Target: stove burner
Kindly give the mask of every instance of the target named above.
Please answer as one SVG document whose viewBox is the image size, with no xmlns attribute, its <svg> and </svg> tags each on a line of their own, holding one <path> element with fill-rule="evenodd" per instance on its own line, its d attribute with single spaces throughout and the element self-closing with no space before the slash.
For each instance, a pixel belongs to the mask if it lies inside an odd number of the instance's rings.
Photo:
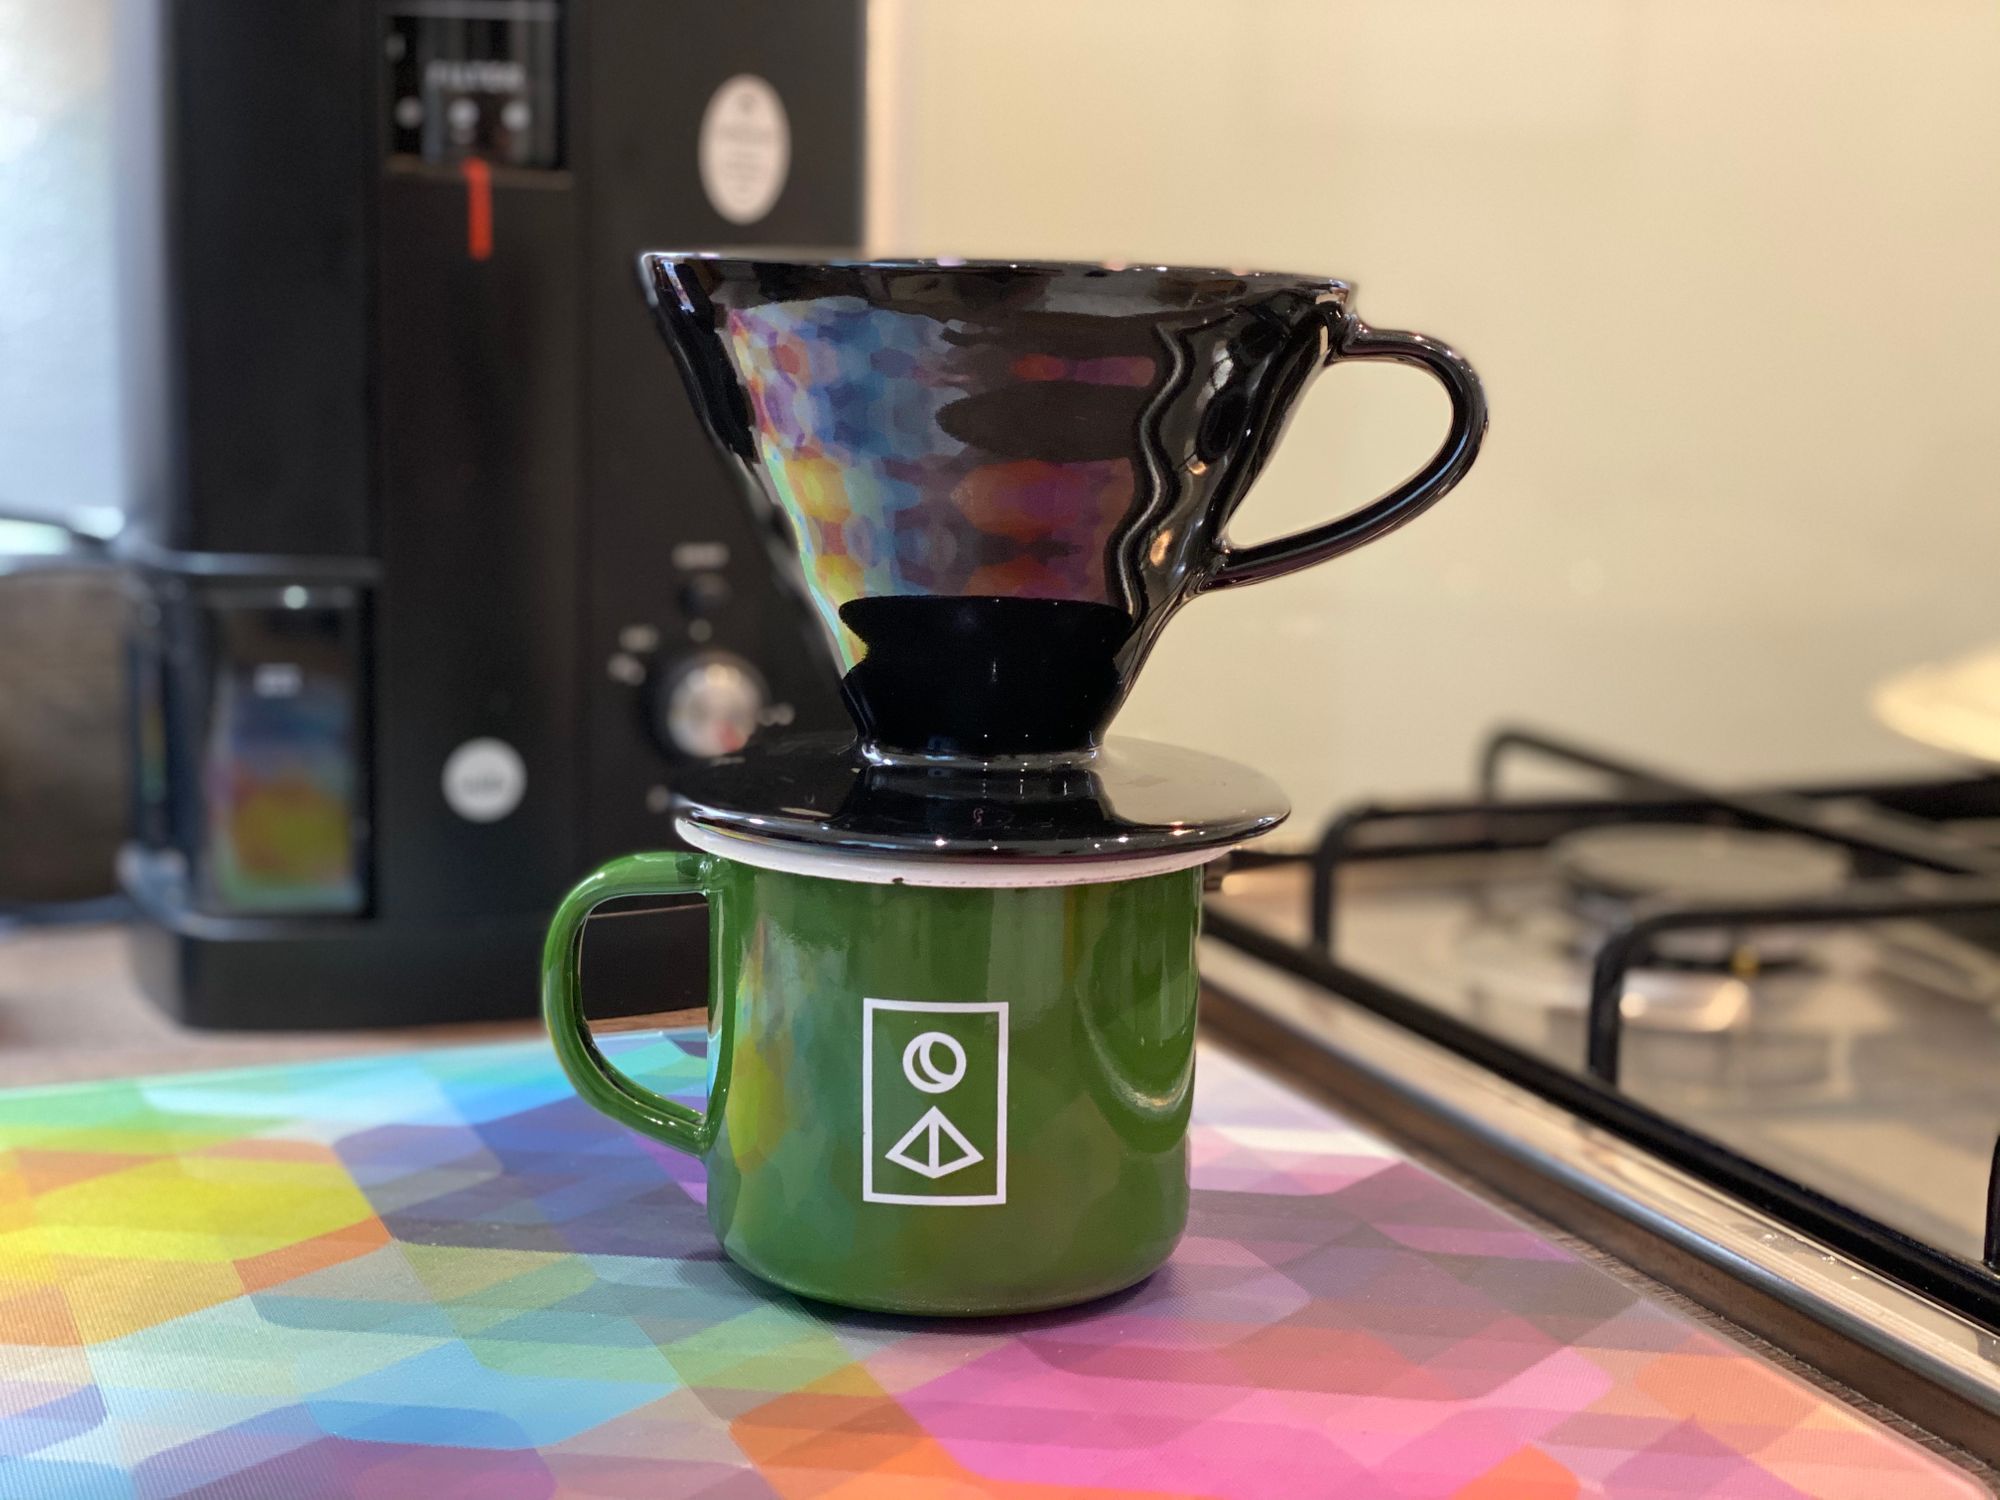
<svg viewBox="0 0 2000 1500">
<path fill-rule="evenodd" d="M 1569 1054 L 1581 1050 L 1592 958 L 1613 927 L 1631 919 L 1642 903 L 1768 903 L 1839 886 L 1847 857 L 1788 835 L 1699 825 L 1641 823 L 1602 827 L 1564 835 L 1549 844 L 1562 898 L 1551 902 L 1547 885 L 1508 894 L 1484 892 L 1455 933 L 1455 967 L 1465 975 L 1485 1028 L 1518 1044 Z M 1832 965 L 1834 955 L 1807 946 L 1826 935 L 1761 928 L 1754 931 L 1698 930 L 1661 935 L 1645 963 L 1627 973 L 1620 1009 L 1626 1029 L 1651 1036 L 1645 1044 L 1649 1075 L 1691 1086 L 1751 1086 L 1768 1093 L 1809 1094 L 1825 1085 L 1829 1067 L 1825 1038 L 1815 1035 L 1750 1036 L 1755 1015 L 1775 1001 L 1779 1012 L 1789 1009 L 1771 987 L 1809 954 Z"/>
<path fill-rule="evenodd" d="M 1826 1090 L 1833 1059 L 1827 1036 L 1783 1021 L 1767 1035 L 1754 1031 L 1753 1021 L 1790 1016 L 1797 1008 L 1781 974 L 1744 978 L 1718 967 L 1669 962 L 1631 970 L 1626 977 L 1620 1008 L 1630 1048 L 1655 1086 L 1689 1097 L 1706 1097 L 1748 1087 L 1764 1098 L 1811 1099 Z M 1438 935 L 1448 947 L 1440 955 L 1442 970 L 1462 976 L 1468 1017 L 1485 1032 L 1532 1053 L 1566 1061 L 1583 1054 L 1589 983 L 1588 956 L 1596 929 L 1572 914 L 1548 905 L 1519 907 L 1477 905 Z"/>
<path fill-rule="evenodd" d="M 1585 921 L 1608 928 L 1630 920 L 1638 903 L 1761 905 L 1821 896 L 1840 890 L 1851 877 L 1851 860 L 1846 851 L 1793 834 L 1701 825 L 1643 823 L 1592 828 L 1561 836 L 1549 844 L 1552 865 L 1564 886 L 1570 911 Z M 1670 964 L 1727 969 L 1743 974 L 1800 961 L 1810 941 L 1806 932 L 1761 928 L 1754 931 L 1694 930 L 1662 936 L 1654 945 L 1657 958 Z"/>
<path fill-rule="evenodd" d="M 1553 840 L 1549 848 L 1557 872 L 1576 894 L 1625 902 L 1647 899 L 1741 903 L 1782 901 L 1823 894 L 1840 888 L 1851 875 L 1850 861 L 1843 851 L 1793 834 L 1685 824 L 1635 824 L 1587 829 Z"/>
<path fill-rule="evenodd" d="M 1488 908 L 1472 915 L 1456 933 L 1455 966 L 1464 969 L 1472 989 L 1487 1005 L 1529 1011 L 1583 1017 L 1588 997 L 1588 974 L 1580 956 L 1588 949 L 1587 933 L 1579 932 L 1574 920 L 1555 912 L 1499 913 Z M 1715 1033 L 1734 1029 L 1746 1022 L 1754 999 L 1749 984 L 1734 976 L 1684 967 L 1637 969 L 1629 977 L 1623 1007 L 1626 1023 L 1641 1029 Z"/>
</svg>

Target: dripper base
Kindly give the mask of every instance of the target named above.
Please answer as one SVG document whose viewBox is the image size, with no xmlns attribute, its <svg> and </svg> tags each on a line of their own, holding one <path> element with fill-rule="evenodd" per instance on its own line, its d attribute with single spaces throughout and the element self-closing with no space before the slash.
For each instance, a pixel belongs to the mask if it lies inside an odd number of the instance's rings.
<svg viewBox="0 0 2000 1500">
<path fill-rule="evenodd" d="M 1080 761 L 1010 767 L 921 758 L 880 761 L 840 735 L 797 735 L 756 743 L 741 753 L 690 768 L 677 780 L 676 816 L 698 827 L 820 849 L 948 861 L 1137 860 L 1166 852 L 1219 849 L 1269 831 L 1290 811 L 1283 794 L 1269 778 L 1247 766 L 1192 750 L 1114 735 Z"/>
<path fill-rule="evenodd" d="M 975 764 L 1003 757 L 1086 755 L 1095 748 L 1131 686 L 1123 658 L 1135 624 L 1123 610 L 1093 601 L 965 595 L 880 595 L 852 599 L 839 610 L 840 621 L 863 645 L 863 656 L 842 680 L 842 694 L 866 745 L 886 757 L 921 756 Z"/>
</svg>

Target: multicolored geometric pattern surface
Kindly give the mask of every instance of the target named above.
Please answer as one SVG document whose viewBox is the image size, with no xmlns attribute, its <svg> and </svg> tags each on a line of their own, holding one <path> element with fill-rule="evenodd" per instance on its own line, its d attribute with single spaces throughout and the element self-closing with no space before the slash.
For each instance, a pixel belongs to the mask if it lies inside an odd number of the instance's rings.
<svg viewBox="0 0 2000 1500">
<path fill-rule="evenodd" d="M 1982 1493 L 1958 1470 L 1619 1283 L 1248 1068 L 1212 1052 L 1200 1064 L 1191 1231 L 1170 1266 L 1133 1292 L 1072 1313 L 949 1325 L 845 1314 L 764 1289 L 723 1259 L 706 1230 L 700 1167 L 608 1122 L 575 1099 L 543 1045 L 525 1044 L 0 1095 L 0 1495 L 9 1500 L 662 1500 L 766 1496 L 922 1500 L 959 1496 L 1532 1497 L 1926 1500 Z M 667 1032 L 625 1042 L 620 1065 L 664 1088 L 701 1089 L 703 1038 Z"/>
</svg>

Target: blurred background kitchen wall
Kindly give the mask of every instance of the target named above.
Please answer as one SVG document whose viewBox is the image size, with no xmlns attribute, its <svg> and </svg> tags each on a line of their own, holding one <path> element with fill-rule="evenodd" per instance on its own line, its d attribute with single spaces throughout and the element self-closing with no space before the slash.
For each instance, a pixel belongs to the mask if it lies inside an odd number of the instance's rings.
<svg viewBox="0 0 2000 1500">
<path fill-rule="evenodd" d="M 1713 776 L 1840 774 L 1926 762 L 1870 721 L 1866 692 L 1879 675 L 2000 636 L 2000 510 L 1989 459 L 2000 401 L 2000 9 L 1987 0 L 1361 0 L 1017 0 L 1006 6 L 874 0 L 871 238 L 897 251 L 1140 257 L 1334 272 L 1356 280 L 1366 318 L 1448 337 L 1485 372 L 1496 411 L 1488 452 L 1466 487 L 1408 531 L 1324 570 L 1195 604 L 1169 631 L 1120 728 L 1257 761 L 1291 788 L 1305 824 L 1344 799 L 1462 784 L 1480 730 L 1500 719 L 1534 719 Z M 0 0 L 0 505 L 34 510 L 116 500 L 108 160 L 109 0 Z M 1235 531 L 1244 540 L 1308 524 L 1392 484 L 1434 443 L 1443 403 L 1421 375 L 1376 367 L 1336 372 L 1315 391 Z M 662 360 L 660 399 L 681 399 Z"/>
<path fill-rule="evenodd" d="M 111 0 L 0 0 L 0 511 L 51 514 L 118 504 L 120 488 L 114 355 L 112 186 L 110 176 Z"/>
<path fill-rule="evenodd" d="M 1462 786 L 1481 730 L 1499 719 L 1532 719 L 1706 775 L 1778 778 L 1931 763 L 1872 723 L 1869 685 L 1897 667 L 2000 637 L 2000 360 L 2000 9 L 1986 0 L 1710 0 L 1016 0 L 1005 7 L 874 0 L 873 224 L 879 244 L 920 252 L 1147 258 L 1335 273 L 1355 280 L 1366 319 L 1447 337 L 1484 372 L 1495 413 L 1487 452 L 1463 488 L 1394 539 L 1295 578 L 1194 603 L 1169 630 L 1119 727 L 1255 761 L 1278 775 L 1305 820 L 1358 795 Z M 1323 379 L 1234 530 L 1242 540 L 1296 528 L 1369 497 L 1412 469 L 1442 430 L 1443 400 L 1422 375 L 1362 366 Z"/>
<path fill-rule="evenodd" d="M 122 488 L 116 386 L 109 75 L 113 0 L 0 0 L 0 515 L 59 516 L 97 528 L 113 526 Z M 88 900 L 109 890 L 112 852 L 124 830 L 120 587 L 112 575 L 8 574 L 8 554 L 40 546 L 0 519 L 0 873 L 0 922 L 11 899 Z"/>
</svg>

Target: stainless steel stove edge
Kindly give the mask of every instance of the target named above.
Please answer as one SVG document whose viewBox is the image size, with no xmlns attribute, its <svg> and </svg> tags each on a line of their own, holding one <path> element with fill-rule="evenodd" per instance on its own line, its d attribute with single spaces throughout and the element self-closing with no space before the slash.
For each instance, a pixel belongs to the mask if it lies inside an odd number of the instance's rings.
<svg viewBox="0 0 2000 1500">
<path fill-rule="evenodd" d="M 1945 1403 L 1913 1399 L 1900 1381 L 1896 1391 L 1876 1390 L 1844 1370 L 1834 1372 L 1864 1394 L 2000 1463 L 2000 1336 L 1874 1272 L 1601 1128 L 1420 1037 L 1211 937 L 1201 942 L 1202 974 L 1211 988 L 1292 1032 L 1304 1044 L 1322 1050 L 1452 1130 L 1803 1316 L 1815 1325 L 1905 1371 L 1946 1398 Z"/>
</svg>

